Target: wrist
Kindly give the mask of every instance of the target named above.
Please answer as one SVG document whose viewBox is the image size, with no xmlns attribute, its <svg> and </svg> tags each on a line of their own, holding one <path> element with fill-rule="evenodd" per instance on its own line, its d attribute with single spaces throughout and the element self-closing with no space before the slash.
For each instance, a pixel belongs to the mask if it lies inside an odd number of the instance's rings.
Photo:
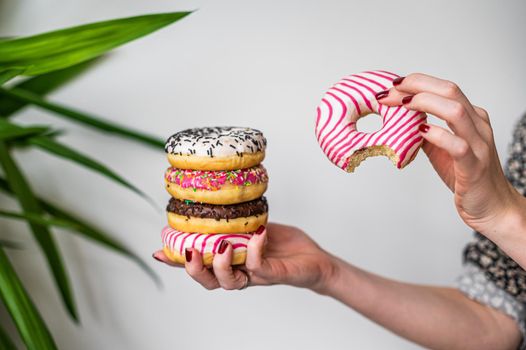
<svg viewBox="0 0 526 350">
<path fill-rule="evenodd" d="M 321 269 L 321 274 L 318 282 L 310 289 L 319 294 L 329 296 L 333 296 L 335 293 L 335 291 L 341 280 L 345 270 L 345 263 L 340 259 L 326 252 L 326 258 Z"/>
<path fill-rule="evenodd" d="M 513 195 L 511 196 L 509 201 L 495 222 L 484 232 L 480 232 L 482 233 L 498 245 L 503 241 L 508 241 L 515 236 L 524 236 L 526 233 L 526 198 L 516 191 L 515 189 L 511 188 Z"/>
</svg>

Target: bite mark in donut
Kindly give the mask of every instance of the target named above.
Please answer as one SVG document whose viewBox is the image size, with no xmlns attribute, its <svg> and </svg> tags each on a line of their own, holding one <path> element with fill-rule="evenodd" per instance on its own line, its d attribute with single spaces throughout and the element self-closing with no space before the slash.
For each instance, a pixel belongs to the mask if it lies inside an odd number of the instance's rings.
<svg viewBox="0 0 526 350">
<path fill-rule="evenodd" d="M 334 164 L 346 171 L 351 172 L 366 158 L 380 155 L 387 156 L 399 170 L 403 168 L 414 159 L 423 141 L 418 130 L 419 125 L 425 123 L 427 117 L 424 113 L 409 110 L 402 106 L 389 107 L 378 102 L 375 97 L 377 93 L 392 87 L 392 80 L 399 76 L 386 71 L 378 70 L 346 76 L 327 91 L 317 109 L 315 132 L 316 137 L 324 153 Z M 363 133 L 356 129 L 356 121 L 371 112 L 382 116 L 382 129 L 372 133 Z"/>
</svg>

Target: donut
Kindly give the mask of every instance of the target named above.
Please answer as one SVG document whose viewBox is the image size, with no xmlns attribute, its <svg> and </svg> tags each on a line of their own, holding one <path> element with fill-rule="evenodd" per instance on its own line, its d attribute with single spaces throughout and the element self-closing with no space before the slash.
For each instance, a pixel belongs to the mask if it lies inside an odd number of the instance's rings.
<svg viewBox="0 0 526 350">
<path fill-rule="evenodd" d="M 426 122 L 426 113 L 410 110 L 402 106 L 395 106 L 391 107 L 383 105 L 376 100 L 375 96 L 378 92 L 386 90 L 392 87 L 392 80 L 399 76 L 383 70 L 376 70 L 346 76 L 334 85 L 326 92 L 317 108 L 317 113 L 315 127 L 315 135 L 322 150 L 332 163 L 350 173 L 364 160 L 368 157 L 382 155 L 387 156 L 398 169 L 402 169 L 412 161 L 418 152 L 423 141 L 418 129 L 419 125 Z M 370 133 L 361 132 L 356 128 L 356 124 L 359 119 L 371 113 L 378 114 L 382 119 L 382 126 L 380 130 Z"/>
<path fill-rule="evenodd" d="M 180 231 L 167 226 L 162 231 L 161 235 L 164 253 L 167 258 L 176 263 L 185 264 L 185 248 L 195 248 L 201 253 L 204 265 L 208 266 L 212 265 L 213 257 L 216 253 L 222 240 L 227 240 L 232 244 L 233 250 L 233 258 L 232 265 L 239 265 L 245 263 L 247 251 L 247 244 L 252 234 L 243 233 L 229 234 L 212 234 L 190 233 Z"/>
<path fill-rule="evenodd" d="M 268 176 L 265 168 L 261 164 L 251 168 L 238 170 L 218 171 L 190 170 L 170 167 L 165 173 L 166 190 L 174 197 L 181 200 L 187 199 L 193 201 L 212 204 L 234 204 L 249 201 L 261 197 L 267 188 Z"/>
<path fill-rule="evenodd" d="M 249 168 L 253 167 L 261 163 L 265 156 L 266 140 L 261 132 L 255 129 L 239 127 L 205 127 L 184 130 L 174 134 L 167 139 L 165 146 L 165 150 L 168 156 L 168 160 L 173 167 L 181 169 L 200 170 L 208 170 L 212 171 L 221 170 L 233 170 Z"/>
<path fill-rule="evenodd" d="M 169 226 L 177 230 L 185 232 L 196 232 L 209 234 L 226 233 L 243 233 L 256 231 L 262 225 L 266 225 L 268 213 L 268 205 L 265 197 L 261 197 L 251 201 L 236 204 L 226 205 L 216 205 L 185 200 L 183 201 L 172 197 L 169 202 L 166 209 Z"/>
</svg>

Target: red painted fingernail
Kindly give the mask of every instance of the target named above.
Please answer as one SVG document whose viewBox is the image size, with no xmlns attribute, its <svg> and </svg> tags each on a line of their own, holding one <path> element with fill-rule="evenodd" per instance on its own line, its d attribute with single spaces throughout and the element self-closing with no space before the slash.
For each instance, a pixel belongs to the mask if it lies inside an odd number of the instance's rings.
<svg viewBox="0 0 526 350">
<path fill-rule="evenodd" d="M 414 96 L 415 95 L 411 95 L 403 97 L 402 102 L 403 104 L 407 104 L 410 103 Z"/>
<path fill-rule="evenodd" d="M 165 262 L 159 258 L 154 254 L 156 253 L 153 253 L 152 255 L 152 259 L 153 258 L 158 261 L 161 262 Z"/>
<path fill-rule="evenodd" d="M 191 249 L 186 248 L 185 251 L 185 259 L 187 263 L 191 262 L 192 258 L 192 253 L 193 253 Z"/>
<path fill-rule="evenodd" d="M 377 100 L 383 99 L 384 98 L 388 96 L 389 94 L 389 90 L 383 90 L 385 91 L 381 91 L 377 93 L 376 94 L 375 96 Z"/>
<path fill-rule="evenodd" d="M 419 127 L 419 131 L 423 133 L 427 133 L 430 128 L 429 125 L 425 124 L 420 124 Z"/>
<path fill-rule="evenodd" d="M 223 254 L 225 251 L 228 245 L 227 241 L 226 240 L 222 240 L 219 246 L 218 251 L 219 254 Z"/>
<path fill-rule="evenodd" d="M 405 77 L 397 77 L 399 78 L 395 78 L 392 82 L 393 86 L 396 86 L 401 84 Z"/>
<path fill-rule="evenodd" d="M 265 226 L 261 225 L 255 232 L 255 234 L 259 235 L 262 234 L 265 229 Z"/>
</svg>

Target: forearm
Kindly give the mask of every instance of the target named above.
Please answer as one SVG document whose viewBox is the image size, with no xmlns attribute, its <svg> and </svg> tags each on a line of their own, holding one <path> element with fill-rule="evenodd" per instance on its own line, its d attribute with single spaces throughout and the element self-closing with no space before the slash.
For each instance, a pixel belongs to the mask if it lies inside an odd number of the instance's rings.
<svg viewBox="0 0 526 350">
<path fill-rule="evenodd" d="M 366 317 L 401 336 L 429 348 L 438 349 L 516 349 L 520 341 L 520 334 L 517 326 L 512 319 L 496 310 L 491 309 L 469 299 L 455 289 L 413 285 L 394 281 L 366 272 L 335 258 L 335 267 L 333 276 L 327 287 L 322 293 L 331 296 L 352 308 Z"/>
</svg>

